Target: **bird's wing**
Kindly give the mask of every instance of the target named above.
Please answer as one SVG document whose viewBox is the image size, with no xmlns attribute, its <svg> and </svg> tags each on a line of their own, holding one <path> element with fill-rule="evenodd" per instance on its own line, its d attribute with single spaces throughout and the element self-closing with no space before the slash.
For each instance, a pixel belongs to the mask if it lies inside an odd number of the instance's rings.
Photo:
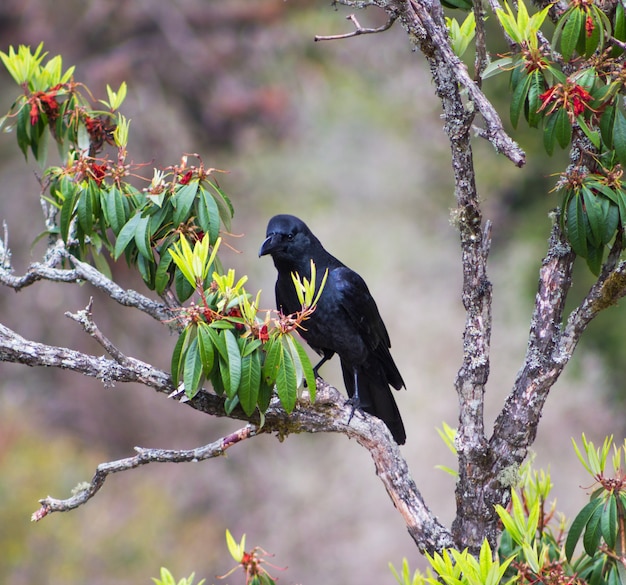
<svg viewBox="0 0 626 585">
<path fill-rule="evenodd" d="M 386 348 L 390 347 L 390 341 L 388 333 L 380 315 L 376 304 L 365 282 L 357 273 L 347 267 L 343 266 L 332 270 L 328 278 L 332 280 L 328 283 L 337 293 L 337 302 L 349 317 L 363 341 L 374 351 L 382 342 Z"/>
</svg>

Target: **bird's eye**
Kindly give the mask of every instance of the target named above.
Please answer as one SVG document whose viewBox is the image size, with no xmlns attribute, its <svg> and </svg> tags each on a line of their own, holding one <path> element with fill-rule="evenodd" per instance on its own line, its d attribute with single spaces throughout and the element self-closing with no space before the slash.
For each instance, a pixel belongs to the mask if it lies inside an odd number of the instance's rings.
<svg viewBox="0 0 626 585">
<path fill-rule="evenodd" d="M 287 233 L 287 238 L 289 241 L 293 240 L 294 236 L 294 234 L 293 233 L 289 233 L 288 235 Z"/>
</svg>

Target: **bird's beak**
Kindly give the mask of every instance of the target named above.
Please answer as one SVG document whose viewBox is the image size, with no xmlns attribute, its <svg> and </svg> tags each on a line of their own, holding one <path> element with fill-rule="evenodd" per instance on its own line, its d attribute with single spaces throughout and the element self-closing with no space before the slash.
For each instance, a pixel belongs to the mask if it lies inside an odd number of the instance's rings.
<svg viewBox="0 0 626 585">
<path fill-rule="evenodd" d="M 270 253 L 273 247 L 273 235 L 270 235 L 265 239 L 260 248 L 259 253 L 259 257 L 266 255 Z"/>
</svg>

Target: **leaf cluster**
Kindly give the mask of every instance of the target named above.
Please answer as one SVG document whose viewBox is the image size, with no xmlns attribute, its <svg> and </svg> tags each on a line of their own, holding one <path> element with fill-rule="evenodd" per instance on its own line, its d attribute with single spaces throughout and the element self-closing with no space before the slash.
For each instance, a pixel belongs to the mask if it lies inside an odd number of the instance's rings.
<svg viewBox="0 0 626 585">
<path fill-rule="evenodd" d="M 552 5 L 530 16 L 522 1 L 517 3 L 517 16 L 507 3 L 504 9 L 495 12 L 503 29 L 516 45 L 517 50 L 489 65 L 482 76 L 486 78 L 503 71 L 510 71 L 510 119 L 515 128 L 524 117 L 530 127 L 543 128 L 543 142 L 546 152 L 551 156 L 557 144 L 563 149 L 570 147 L 575 135 L 585 139 L 585 162 L 564 172 L 557 188 L 562 198 L 562 216 L 566 233 L 573 250 L 586 260 L 591 272 L 599 274 L 607 247 L 619 237 L 619 244 L 623 246 L 621 235 L 626 224 L 626 211 L 621 181 L 622 169 L 626 162 L 626 118 L 622 97 L 626 81 L 622 65 L 625 55 L 622 42 L 626 37 L 626 21 L 623 3 L 619 2 L 613 12 L 606 13 L 607 7 L 587 0 L 573 0 L 568 8 L 559 16 L 549 47 L 539 36 L 539 32 Z M 611 38 L 618 41 L 609 45 Z"/>
<path fill-rule="evenodd" d="M 169 250 L 181 234 L 192 242 L 206 238 L 210 246 L 214 245 L 222 228 L 229 232 L 234 208 L 215 178 L 216 169 L 206 169 L 199 156 L 197 165 L 189 164 L 189 156 L 182 156 L 180 164 L 155 171 L 151 179 L 138 173 L 147 166 L 129 162 L 127 148 L 130 122 L 118 111 L 128 92 L 124 82 L 116 92 L 107 86 L 107 99 L 95 103 L 88 89 L 73 80 L 73 67 L 63 73 L 61 57 L 54 57 L 45 64 L 41 45 L 33 52 L 24 46 L 0 54 L 3 63 L 23 90 L 1 122 L 5 129 L 15 130 L 18 144 L 26 157 L 31 152 L 44 167 L 50 136 L 57 144 L 64 165 L 45 168 L 42 197 L 55 212 L 44 235 L 60 236 L 71 253 L 82 260 L 92 260 L 100 271 L 109 275 L 108 258 L 118 259 L 123 255 L 130 266 L 136 267 L 149 288 L 162 295 L 173 282 L 179 301 L 187 300 L 194 290 L 173 263 Z"/>
<path fill-rule="evenodd" d="M 196 242 L 193 249 L 182 236 L 170 252 L 173 261 L 187 281 L 198 292 L 199 302 L 185 309 L 180 316 L 186 323 L 173 352 L 171 368 L 173 382 L 177 384 L 182 380 L 187 397 L 194 398 L 205 380 L 209 380 L 217 394 L 226 398 L 225 407 L 228 414 L 239 405 L 249 417 L 257 409 L 262 416 L 268 407 L 274 388 L 283 407 L 290 413 L 295 406 L 299 389 L 306 381 L 312 401 L 315 399 L 315 378 L 310 360 L 293 333 L 313 312 L 324 283 L 316 290 L 314 278 L 310 280 L 294 276 L 294 280 L 299 283 L 303 304 L 303 311 L 294 316 L 277 315 L 273 320 L 271 311 L 266 311 L 264 319 L 259 317 L 259 292 L 254 300 L 244 287 L 247 277 L 235 281 L 235 272 L 231 269 L 226 274 L 212 273 L 212 280 L 206 284 L 220 239 L 211 254 L 205 240 Z M 314 264 L 311 269 L 314 276 Z"/>
</svg>

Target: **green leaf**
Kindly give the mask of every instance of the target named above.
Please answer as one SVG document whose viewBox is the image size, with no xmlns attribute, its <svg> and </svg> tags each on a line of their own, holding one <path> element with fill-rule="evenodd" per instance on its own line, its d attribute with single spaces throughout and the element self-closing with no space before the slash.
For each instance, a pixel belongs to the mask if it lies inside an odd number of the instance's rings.
<svg viewBox="0 0 626 585">
<path fill-rule="evenodd" d="M 589 243 L 588 248 L 587 256 L 586 258 L 587 264 L 590 270 L 594 275 L 599 276 L 601 269 L 603 260 L 604 252 L 604 246 L 593 246 Z"/>
<path fill-rule="evenodd" d="M 556 142 L 556 134 L 554 129 L 557 119 L 555 112 L 546 119 L 543 134 L 543 139 L 544 147 L 548 155 L 552 155 L 554 151 L 554 147 Z"/>
<path fill-rule="evenodd" d="M 169 270 L 173 260 L 171 255 L 165 250 L 165 252 L 161 257 L 156 271 L 155 280 L 155 290 L 160 296 L 164 293 L 170 281 L 170 274 Z"/>
<path fill-rule="evenodd" d="M 612 134 L 613 138 L 613 145 L 617 157 L 622 166 L 626 168 L 626 118 L 620 109 L 616 109 Z"/>
<path fill-rule="evenodd" d="M 176 295 L 179 301 L 183 302 L 189 298 L 194 292 L 194 287 L 190 284 L 181 271 L 177 268 L 174 274 L 174 280 Z"/>
<path fill-rule="evenodd" d="M 595 509 L 587 524 L 583 538 L 583 546 L 588 555 L 593 557 L 597 552 L 601 536 L 602 535 L 601 530 L 602 502 L 600 500 L 600 505 Z"/>
<path fill-rule="evenodd" d="M 570 144 L 572 134 L 572 127 L 571 125 L 565 109 L 561 108 L 556 113 L 556 119 L 554 129 L 557 141 L 563 150 Z"/>
<path fill-rule="evenodd" d="M 602 506 L 603 502 L 598 498 L 591 501 L 580 511 L 574 520 L 569 530 L 565 545 L 565 553 L 568 561 L 571 561 L 576 545 L 585 527 L 594 513 Z"/>
<path fill-rule="evenodd" d="M 587 35 L 587 30 L 585 25 L 585 47 L 584 56 L 589 57 L 594 53 L 603 40 L 603 24 L 599 19 L 595 11 L 591 10 L 589 15 L 585 17 L 585 24 L 588 16 L 591 20 L 593 28 L 590 35 Z"/>
<path fill-rule="evenodd" d="M 583 257 L 587 257 L 587 242 L 582 201 L 580 194 L 574 193 L 571 198 L 568 205 L 567 212 L 566 223 L 568 239 L 575 253 Z"/>
<path fill-rule="evenodd" d="M 242 358 L 241 363 L 241 379 L 238 394 L 240 403 L 246 415 L 251 416 L 256 407 L 259 393 L 259 388 L 261 380 L 261 369 L 258 351 L 254 352 Z"/>
<path fill-rule="evenodd" d="M 617 502 L 615 493 L 608 494 L 608 496 L 602 511 L 601 520 L 601 527 L 602 537 L 610 549 L 615 549 L 618 528 L 617 521 Z"/>
<path fill-rule="evenodd" d="M 563 58 L 565 61 L 569 61 L 576 48 L 582 31 L 584 32 L 584 23 L 585 19 L 583 10 L 579 8 L 572 8 L 568 16 L 567 12 L 563 17 L 564 19 L 567 15 L 567 20 L 562 30 L 560 47 Z"/>
<path fill-rule="evenodd" d="M 236 394 L 240 384 L 241 376 L 241 357 L 237 341 L 232 331 L 228 329 L 221 330 L 227 352 L 227 359 L 229 378 L 227 385 L 225 379 L 225 392 L 230 398 Z"/>
<path fill-rule="evenodd" d="M 278 396 L 284 409 L 289 413 L 294 409 L 297 397 L 297 386 L 296 373 L 290 353 L 279 340 L 277 343 L 280 349 L 280 360 L 276 380 L 276 388 Z"/>
<path fill-rule="evenodd" d="M 281 344 L 280 341 L 274 338 L 270 338 L 264 345 L 263 350 L 265 353 L 265 358 L 262 370 L 263 377 L 268 385 L 273 386 L 276 380 L 280 363 Z"/>
<path fill-rule="evenodd" d="M 75 184 L 68 181 L 61 181 L 61 187 L 63 190 L 62 194 L 64 198 L 64 201 L 61 208 L 60 221 L 60 230 L 63 241 L 67 243 L 68 241 L 71 223 L 74 216 L 74 212 L 77 198 L 79 192 Z"/>
<path fill-rule="evenodd" d="M 142 217 L 137 222 L 135 229 L 134 238 L 135 242 L 140 253 L 144 258 L 150 262 L 154 262 L 154 258 L 151 246 L 151 235 L 149 227 L 150 217 Z"/>
<path fill-rule="evenodd" d="M 200 186 L 198 199 L 196 204 L 197 208 L 197 216 L 198 224 L 203 231 L 208 235 L 210 244 L 214 244 L 219 234 L 220 218 L 220 214 L 218 206 L 212 194 L 206 190 L 203 186 Z"/>
<path fill-rule="evenodd" d="M 174 211 L 173 218 L 174 226 L 176 227 L 180 224 L 186 222 L 189 217 L 189 213 L 193 205 L 195 199 L 199 184 L 198 180 L 196 178 L 185 185 L 179 186 L 175 194 L 172 198 L 172 203 L 175 209 Z"/>
<path fill-rule="evenodd" d="M 192 340 L 185 355 L 184 365 L 183 380 L 187 397 L 191 399 L 197 394 L 200 388 L 203 368 L 198 347 L 198 339 L 197 337 Z"/>
<path fill-rule="evenodd" d="M 26 158 L 28 158 L 28 149 L 31 143 L 30 134 L 30 107 L 25 101 L 19 110 L 17 117 L 17 126 L 16 130 L 18 146 Z"/>
<path fill-rule="evenodd" d="M 599 123 L 600 131 L 602 139 L 607 148 L 613 148 L 613 129 L 615 121 L 616 109 L 615 105 L 608 105 L 605 109 L 600 118 Z"/>
<path fill-rule="evenodd" d="M 211 190 L 213 191 L 214 197 L 219 209 L 220 216 L 222 223 L 227 231 L 231 231 L 231 219 L 234 215 L 234 209 L 229 198 L 217 184 L 207 181 L 206 183 Z"/>
<path fill-rule="evenodd" d="M 77 216 L 79 224 L 86 234 L 91 234 L 93 227 L 92 194 L 90 189 L 87 187 L 79 190 L 77 209 Z"/>
<path fill-rule="evenodd" d="M 531 78 L 529 75 L 525 75 L 522 81 L 517 86 L 514 91 L 511 99 L 510 112 L 510 116 L 511 122 L 514 128 L 517 128 L 521 112 L 524 111 L 527 96 L 530 88 Z"/>
<path fill-rule="evenodd" d="M 104 198 L 104 204 L 103 206 L 108 224 L 110 225 L 115 235 L 118 236 L 120 231 L 126 222 L 126 212 L 123 195 L 117 187 L 114 184 L 107 192 L 101 191 L 102 195 Z"/>
<path fill-rule="evenodd" d="M 604 198 L 601 203 L 603 208 L 604 216 L 604 232 L 602 235 L 601 244 L 604 245 L 608 244 L 614 236 L 619 223 L 619 210 L 617 205 Z"/>
<path fill-rule="evenodd" d="M 543 93 L 545 84 L 543 75 L 540 70 L 535 70 L 529 75 L 530 81 L 528 96 L 527 119 L 530 127 L 537 127 L 542 118 L 542 113 L 537 112 L 542 104 L 539 96 Z"/>
<path fill-rule="evenodd" d="M 601 206 L 596 196 L 584 185 L 581 188 L 586 215 L 588 220 L 587 239 L 593 247 L 597 247 L 601 245 L 602 237 L 604 233 L 603 215 Z"/>
<path fill-rule="evenodd" d="M 316 397 L 316 382 L 311 362 L 306 352 L 296 338 L 292 338 L 293 346 L 298 354 L 300 360 L 303 368 L 303 373 L 307 386 L 311 402 L 314 402 Z"/>
<path fill-rule="evenodd" d="M 198 347 L 205 375 L 209 376 L 213 370 L 215 354 L 213 339 L 210 332 L 210 327 L 202 322 L 198 324 Z"/>
<path fill-rule="evenodd" d="M 134 240 L 137 226 L 142 219 L 140 212 L 136 212 L 121 229 L 117 237 L 114 252 L 114 259 L 117 260 L 126 249 L 130 242 Z"/>
<path fill-rule="evenodd" d="M 186 345 L 190 332 L 190 328 L 185 328 L 181 333 L 174 348 L 171 360 L 171 374 L 173 385 L 177 387 L 182 375 L 182 358 L 186 349 Z"/>
</svg>

